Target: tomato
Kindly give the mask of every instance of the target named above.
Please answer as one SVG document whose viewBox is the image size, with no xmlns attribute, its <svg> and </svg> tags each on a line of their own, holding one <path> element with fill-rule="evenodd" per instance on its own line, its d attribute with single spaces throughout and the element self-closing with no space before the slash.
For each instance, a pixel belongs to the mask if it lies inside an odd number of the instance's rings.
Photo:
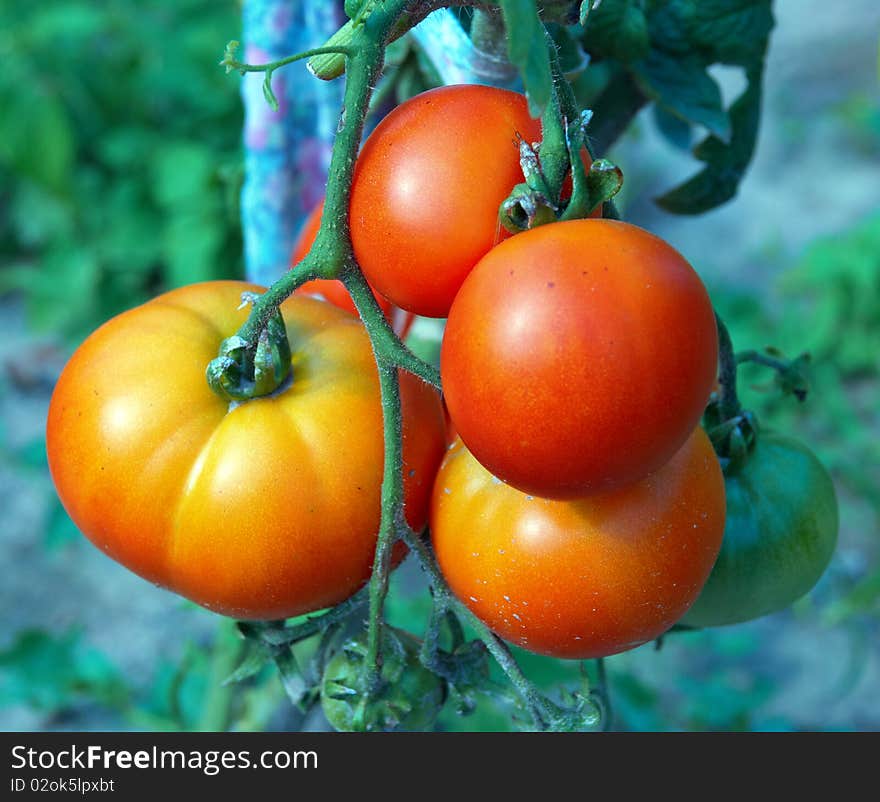
<svg viewBox="0 0 880 802">
<path fill-rule="evenodd" d="M 316 279 L 305 283 L 298 288 L 296 293 L 322 297 L 331 304 L 358 315 L 356 307 L 344 284 L 340 280 L 330 279 Z M 291 268 L 300 262 L 306 256 L 315 240 L 319 229 L 323 207 L 322 202 L 310 213 L 305 222 L 295 245 L 291 261 Z M 374 295 L 380 307 L 390 321 L 392 317 L 392 306 L 390 302 L 373 290 Z"/>
<path fill-rule="evenodd" d="M 726 477 L 727 521 L 720 555 L 707 583 L 694 605 L 682 619 L 683 624 L 701 627 L 740 623 L 783 609 L 805 594 L 814 586 L 829 564 L 836 544 L 838 528 L 838 511 L 834 487 L 826 469 L 800 441 L 761 429 L 754 448 L 740 471 Z"/>
<path fill-rule="evenodd" d="M 508 235 L 498 222 L 499 205 L 522 180 L 517 134 L 530 143 L 541 139 L 540 121 L 531 118 L 524 95 L 487 86 L 463 85 L 433 89 L 408 100 L 387 115 L 367 139 L 357 161 L 350 208 L 351 232 L 355 255 L 370 283 L 393 303 L 417 314 L 432 317 L 445 317 L 457 291 L 468 272 L 494 244 Z"/>
<path fill-rule="evenodd" d="M 465 281 L 451 309 L 441 349 L 441 369 L 445 398 L 455 429 L 476 458 L 494 474 L 522 491 L 546 497 L 569 498 L 629 484 L 660 468 L 679 449 L 699 421 L 715 381 L 718 349 L 715 319 L 710 299 L 697 274 L 678 252 L 662 240 L 635 226 L 611 220 L 577 220 L 548 224 L 512 237 L 487 254 Z"/>
<path fill-rule="evenodd" d="M 369 577 L 380 518 L 380 493 L 384 450 L 378 376 L 365 328 L 352 316 L 317 300 L 296 296 L 281 306 L 292 349 L 292 383 L 273 395 L 230 406 L 209 390 L 204 372 L 222 340 L 236 332 L 248 313 L 239 307 L 242 290 L 263 290 L 241 282 L 210 282 L 172 291 L 109 321 L 83 343 L 63 370 L 51 400 L 47 428 L 48 463 L 59 495 L 71 518 L 95 545 L 139 575 L 218 612 L 239 618 L 279 619 L 326 607 L 344 600 Z M 444 448 L 445 423 L 438 394 L 414 377 L 402 373 L 406 514 L 411 525 L 418 530 L 425 522 L 433 477 Z"/>
<path fill-rule="evenodd" d="M 338 731 L 422 731 L 430 729 L 444 704 L 447 693 L 445 681 L 422 665 L 419 658 L 421 642 L 405 631 L 385 626 L 383 630 L 380 687 L 366 694 L 363 668 L 367 653 L 366 633 L 348 640 L 330 660 L 323 673 L 321 702 L 323 711 L 329 723 Z"/>
<path fill-rule="evenodd" d="M 720 548 L 724 524 L 724 484 L 720 466 L 706 434 L 698 428 L 668 463 L 651 476 L 629 487 L 570 501 L 542 499 L 524 494 L 495 478 L 459 443 L 450 449 L 437 476 L 431 506 L 431 533 L 439 566 L 454 594 L 498 635 L 530 651 L 557 657 L 583 659 L 619 653 L 659 636 L 681 617 L 705 583 Z"/>
</svg>

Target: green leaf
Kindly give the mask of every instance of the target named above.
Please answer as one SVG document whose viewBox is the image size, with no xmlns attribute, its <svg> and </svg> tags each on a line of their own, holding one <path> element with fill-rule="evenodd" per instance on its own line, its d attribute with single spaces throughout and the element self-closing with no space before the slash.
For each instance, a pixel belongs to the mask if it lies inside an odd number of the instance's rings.
<svg viewBox="0 0 880 802">
<path fill-rule="evenodd" d="M 599 6 L 590 13 L 587 21 L 584 42 L 591 53 L 612 58 L 627 64 L 639 61 L 647 55 L 650 45 L 648 22 L 641 3 L 636 0 L 604 0 Z"/>
<path fill-rule="evenodd" d="M 662 106 L 656 104 L 653 108 L 654 121 L 662 136 L 675 147 L 682 150 L 688 150 L 692 144 L 692 127 L 690 123 L 671 113 Z"/>
<path fill-rule="evenodd" d="M 704 49 L 713 61 L 749 67 L 761 61 L 765 53 L 768 38 L 774 24 L 770 0 L 701 0 L 693 5 L 688 27 L 691 40 L 696 46 Z"/>
<path fill-rule="evenodd" d="M 751 159 L 756 140 L 761 107 L 761 73 L 749 74 L 749 86 L 730 108 L 731 134 L 729 144 L 712 135 L 701 142 L 694 151 L 696 158 L 708 164 L 702 171 L 678 187 L 656 199 L 657 203 L 666 210 L 677 214 L 698 214 L 716 207 L 734 197 L 741 179 Z"/>
<path fill-rule="evenodd" d="M 539 118 L 550 99 L 552 90 L 552 78 L 547 45 L 547 39 L 544 27 L 538 15 L 535 0 L 500 0 L 500 5 L 509 39 L 508 46 L 508 55 L 511 63 L 517 67 L 522 77 L 532 116 Z"/>
<path fill-rule="evenodd" d="M 714 135 L 725 142 L 729 140 L 731 133 L 731 122 L 723 107 L 721 92 L 717 84 L 707 72 L 703 63 L 697 57 L 684 57 L 655 49 L 638 65 L 636 73 L 638 83 L 645 93 L 666 110 L 684 120 L 705 126 Z"/>
</svg>

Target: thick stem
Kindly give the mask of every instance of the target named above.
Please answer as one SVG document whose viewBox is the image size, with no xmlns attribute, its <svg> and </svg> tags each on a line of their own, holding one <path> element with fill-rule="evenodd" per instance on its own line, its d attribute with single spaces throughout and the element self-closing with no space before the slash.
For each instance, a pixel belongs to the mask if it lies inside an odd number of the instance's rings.
<svg viewBox="0 0 880 802">
<path fill-rule="evenodd" d="M 728 329 L 716 312 L 716 321 L 719 343 L 719 382 L 721 393 L 719 408 L 721 419 L 725 421 L 735 418 L 741 412 L 741 406 L 737 393 L 737 360 Z"/>
<path fill-rule="evenodd" d="M 368 331 L 377 359 L 382 359 L 417 376 L 437 389 L 441 388 L 440 372 L 432 365 L 420 359 L 405 345 L 395 332 L 382 312 L 368 284 L 356 264 L 353 260 L 342 273 L 340 277 L 349 292 Z"/>
<path fill-rule="evenodd" d="M 366 662 L 367 675 L 366 688 L 375 690 L 379 688 L 382 657 L 381 652 L 384 605 L 388 590 L 393 545 L 398 539 L 398 516 L 402 516 L 403 502 L 403 485 L 400 469 L 403 460 L 402 445 L 401 401 L 398 371 L 394 365 L 390 365 L 383 359 L 379 359 L 379 376 L 381 393 L 385 447 L 383 477 L 381 493 L 381 521 L 369 587 L 370 605 Z"/>
<path fill-rule="evenodd" d="M 336 278 L 346 263 L 353 261 L 348 223 L 348 212 L 355 161 L 360 143 L 372 88 L 381 73 L 384 62 L 384 45 L 391 27 L 407 6 L 406 0 L 389 0 L 384 9 L 371 15 L 369 23 L 359 28 L 353 41 L 345 91 L 341 125 L 334 144 L 328 175 L 328 186 L 320 230 L 309 253 L 299 265 L 276 282 L 254 305 L 251 315 L 239 331 L 239 336 L 253 344 L 273 312 L 299 285 L 313 278 Z"/>
<path fill-rule="evenodd" d="M 271 646 L 290 645 L 323 632 L 335 625 L 344 621 L 367 605 L 369 597 L 365 588 L 351 597 L 325 612 L 311 616 L 294 624 L 280 627 L 267 627 L 261 623 L 242 621 L 238 624 L 239 629 L 245 637 L 259 639 Z"/>
</svg>

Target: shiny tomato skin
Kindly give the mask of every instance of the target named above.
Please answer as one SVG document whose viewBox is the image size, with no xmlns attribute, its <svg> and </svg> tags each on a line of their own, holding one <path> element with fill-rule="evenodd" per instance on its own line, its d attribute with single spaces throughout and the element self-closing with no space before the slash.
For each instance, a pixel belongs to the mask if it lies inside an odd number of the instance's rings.
<svg viewBox="0 0 880 802">
<path fill-rule="evenodd" d="M 436 478 L 431 511 L 431 534 L 439 566 L 453 593 L 499 636 L 530 651 L 555 657 L 579 659 L 601 657 L 627 650 L 659 636 L 680 618 L 702 589 L 720 549 L 725 517 L 723 475 L 711 445 L 702 429 L 697 429 L 673 458 L 656 473 L 629 487 L 568 501 L 542 499 L 524 494 L 495 478 L 459 442 L 450 449 Z"/>
<path fill-rule="evenodd" d="M 389 113 L 366 140 L 357 161 L 350 208 L 351 233 L 355 254 L 368 280 L 383 295 L 402 308 L 427 317 L 445 317 L 457 291 L 468 272 L 493 245 L 508 235 L 498 222 L 498 208 L 516 184 L 523 182 L 517 134 L 530 143 L 541 140 L 541 123 L 530 116 L 524 95 L 497 88 L 473 85 L 457 85 L 430 90 L 408 100 Z"/>
<path fill-rule="evenodd" d="M 525 492 L 552 498 L 570 498 L 627 485 L 658 469 L 677 451 L 698 423 L 714 383 L 717 369 L 717 331 L 710 298 L 696 273 L 680 254 L 664 241 L 635 226 L 611 220 L 580 220 L 552 223 L 520 234 L 494 248 L 473 270 L 458 293 L 447 322 L 441 352 L 441 371 L 446 402 L 455 429 L 476 458 L 498 477 Z"/>
<path fill-rule="evenodd" d="M 250 619 L 281 619 L 336 604 L 358 589 L 370 574 L 379 522 L 383 456 L 382 416 L 377 372 L 366 332 L 358 319 L 328 304 L 304 297 L 293 297 L 282 306 L 292 349 L 293 383 L 276 394 L 231 407 L 208 388 L 204 371 L 223 338 L 234 334 L 248 313 L 239 307 L 242 290 L 263 291 L 254 285 L 231 281 L 199 284 L 172 291 L 109 321 L 89 337 L 71 357 L 54 390 L 47 422 L 47 448 L 51 473 L 62 502 L 75 523 L 95 545 L 139 575 L 224 615 Z M 406 510 L 410 524 L 419 529 L 426 519 L 432 480 L 444 448 L 445 423 L 439 396 L 422 382 L 401 373 L 404 419 Z"/>
<path fill-rule="evenodd" d="M 316 279 L 305 283 L 297 289 L 295 293 L 321 297 L 333 305 L 357 315 L 357 309 L 347 289 L 341 281 L 333 279 Z M 295 244 L 290 267 L 294 267 L 306 256 L 314 242 L 319 229 L 323 207 L 323 201 L 307 217 L 299 236 Z M 374 290 L 374 295 L 380 307 L 390 322 L 392 314 L 392 304 Z"/>
<path fill-rule="evenodd" d="M 709 579 L 697 600 L 681 621 L 683 625 L 702 627 L 738 624 L 784 609 L 811 590 L 827 568 L 835 549 L 839 525 L 837 500 L 831 477 L 816 456 L 798 440 L 763 428 L 758 434 L 754 448 L 741 468 L 726 476 L 727 519 L 721 551 Z"/>
</svg>

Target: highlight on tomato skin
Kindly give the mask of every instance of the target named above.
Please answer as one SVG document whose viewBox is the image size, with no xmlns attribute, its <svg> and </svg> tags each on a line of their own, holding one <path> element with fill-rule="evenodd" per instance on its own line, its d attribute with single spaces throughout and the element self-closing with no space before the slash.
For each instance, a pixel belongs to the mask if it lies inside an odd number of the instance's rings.
<svg viewBox="0 0 880 802">
<path fill-rule="evenodd" d="M 627 485 L 660 468 L 681 447 L 700 420 L 717 376 L 718 344 L 715 317 L 710 298 L 698 275 L 682 256 L 663 240 L 636 226 L 611 220 L 590 219 L 551 223 L 512 237 L 491 250 L 467 277 L 453 303 L 441 346 L 441 371 L 445 400 L 455 429 L 474 456 L 495 475 L 524 492 L 551 498 L 571 498 Z"/>
<path fill-rule="evenodd" d="M 725 488 L 720 465 L 706 434 L 698 427 L 672 459 L 655 473 L 631 486 L 574 500 L 549 500 L 522 493 L 488 473 L 459 440 L 447 453 L 434 485 L 430 522 L 432 541 L 439 566 L 455 596 L 499 636 L 527 650 L 557 658 L 585 659 L 620 653 L 658 637 L 682 617 L 703 588 L 721 547 L 725 518 Z"/>
<path fill-rule="evenodd" d="M 433 89 L 413 97 L 390 112 L 366 139 L 356 164 L 352 190 L 350 222 L 355 255 L 371 285 L 401 308 L 426 317 L 445 317 L 464 278 L 482 256 L 509 233 L 498 225 L 498 206 L 523 179 L 517 137 L 531 143 L 541 140 L 541 122 L 532 118 L 524 95 L 507 90 L 477 85 L 455 85 Z"/>
<path fill-rule="evenodd" d="M 333 606 L 352 595 L 370 576 L 379 526 L 384 444 L 378 373 L 367 333 L 361 321 L 327 303 L 304 296 L 291 297 L 281 307 L 291 345 L 292 383 L 282 391 L 232 407 L 208 388 L 204 368 L 217 354 L 221 339 L 237 332 L 249 313 L 240 303 L 242 291 L 262 292 L 264 288 L 242 282 L 220 281 L 193 285 L 169 292 L 110 320 L 83 342 L 65 367 L 53 393 L 47 421 L 47 449 L 50 471 L 61 501 L 75 524 L 96 546 L 135 573 L 219 613 L 243 619 L 281 619 Z M 438 392 L 417 378 L 401 371 L 406 519 L 419 531 L 425 524 L 434 475 L 445 449 L 445 422 Z"/>
</svg>

